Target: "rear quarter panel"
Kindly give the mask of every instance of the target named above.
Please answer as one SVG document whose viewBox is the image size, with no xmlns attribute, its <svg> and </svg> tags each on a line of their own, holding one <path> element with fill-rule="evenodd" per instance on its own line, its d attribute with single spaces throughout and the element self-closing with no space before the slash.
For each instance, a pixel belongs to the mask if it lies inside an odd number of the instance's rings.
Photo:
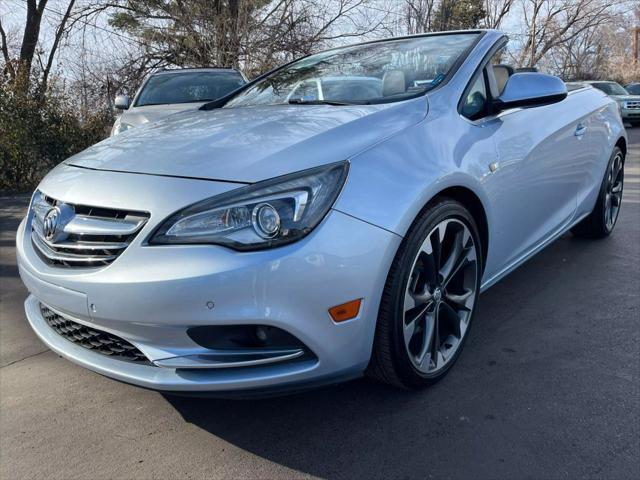
<svg viewBox="0 0 640 480">
<path fill-rule="evenodd" d="M 622 138 L 627 142 L 627 135 L 616 102 L 602 92 L 592 87 L 588 87 L 573 94 L 583 103 L 587 105 L 592 112 L 589 119 L 589 141 L 594 154 L 587 168 L 587 175 L 578 195 L 577 201 L 578 205 L 576 216 L 581 217 L 591 212 L 596 202 L 603 176 L 613 149 L 617 142 Z"/>
</svg>

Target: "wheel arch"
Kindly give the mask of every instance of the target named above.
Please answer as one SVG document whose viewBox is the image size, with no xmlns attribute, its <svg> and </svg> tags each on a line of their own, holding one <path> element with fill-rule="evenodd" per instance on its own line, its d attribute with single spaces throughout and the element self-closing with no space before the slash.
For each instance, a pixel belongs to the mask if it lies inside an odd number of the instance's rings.
<svg viewBox="0 0 640 480">
<path fill-rule="evenodd" d="M 482 248 L 483 261 L 482 264 L 483 271 L 486 264 L 489 242 L 489 234 L 487 214 L 481 200 L 471 189 L 460 186 L 446 188 L 446 189 L 438 193 L 436 197 L 446 197 L 451 198 L 461 203 L 470 212 L 474 219 L 479 232 Z"/>
<path fill-rule="evenodd" d="M 623 154 L 625 157 L 626 159 L 627 151 L 627 143 L 625 138 L 623 137 L 625 136 L 621 136 L 617 141 L 615 145 L 615 146 L 620 148 L 622 150 Z"/>
<path fill-rule="evenodd" d="M 468 187 L 460 185 L 453 185 L 445 188 L 432 195 L 422 207 L 414 218 L 411 224 L 428 208 L 435 202 L 442 198 L 449 198 L 459 202 L 468 210 L 474 219 L 480 236 L 483 260 L 482 265 L 483 273 L 487 262 L 487 257 L 489 249 L 490 234 L 489 233 L 489 222 L 486 208 L 478 194 Z"/>
</svg>

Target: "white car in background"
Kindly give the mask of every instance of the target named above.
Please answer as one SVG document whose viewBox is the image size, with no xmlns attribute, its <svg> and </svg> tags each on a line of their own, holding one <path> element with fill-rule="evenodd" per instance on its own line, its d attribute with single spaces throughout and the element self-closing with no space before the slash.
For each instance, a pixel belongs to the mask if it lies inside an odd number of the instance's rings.
<svg viewBox="0 0 640 480">
<path fill-rule="evenodd" d="M 115 107 L 122 111 L 121 115 L 117 118 L 111 132 L 111 136 L 116 135 L 132 127 L 156 120 L 181 111 L 198 108 L 207 102 L 218 99 L 243 86 L 248 81 L 239 70 L 222 68 L 198 68 L 196 69 L 177 69 L 161 70 L 150 75 L 143 84 L 136 94 L 132 103 L 127 95 L 118 95 L 115 100 Z"/>
</svg>

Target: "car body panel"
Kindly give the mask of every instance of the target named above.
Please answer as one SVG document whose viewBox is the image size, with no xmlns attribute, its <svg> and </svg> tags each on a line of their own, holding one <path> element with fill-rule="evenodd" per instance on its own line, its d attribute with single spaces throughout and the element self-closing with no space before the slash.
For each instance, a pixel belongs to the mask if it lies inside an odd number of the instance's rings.
<svg viewBox="0 0 640 480">
<path fill-rule="evenodd" d="M 102 170 L 181 176 L 250 183 L 325 164 L 328 158 L 338 161 L 347 159 L 363 149 L 424 118 L 427 112 L 426 100 L 393 104 L 352 106 L 295 105 L 230 108 L 205 111 L 185 112 L 155 123 L 136 128 L 105 140 L 68 159 L 67 164 Z M 153 145 L 153 154 L 149 155 L 149 145 Z"/>
<path fill-rule="evenodd" d="M 579 190 L 576 216 L 581 217 L 591 212 L 596 202 L 603 176 L 607 166 L 607 161 L 616 143 L 622 140 L 627 146 L 628 142 L 626 130 L 620 119 L 620 115 L 616 104 L 604 97 L 599 101 L 590 99 L 594 104 L 595 111 L 592 115 L 588 133 L 589 137 L 589 146 L 593 151 L 593 155 L 586 167 L 587 173 L 584 182 Z"/>
<path fill-rule="evenodd" d="M 149 122 L 154 122 L 173 114 L 180 112 L 191 110 L 196 110 L 202 106 L 205 102 L 194 102 L 190 103 L 163 105 L 148 105 L 136 107 L 132 106 L 124 112 L 118 117 L 118 122 L 122 122 L 134 126 L 139 126 Z"/>
<path fill-rule="evenodd" d="M 585 165 L 593 155 L 588 135 L 575 135 L 579 128 L 588 128 L 592 111 L 589 105 L 572 95 L 562 102 L 542 107 L 505 112 L 496 118 L 496 131 L 493 137 L 496 142 L 497 154 L 497 168 L 487 179 L 485 186 L 488 190 L 494 213 L 492 252 L 500 252 L 500 262 L 494 265 L 495 254 L 487 267 L 489 275 L 494 269 L 503 269 L 515 261 L 532 247 L 569 223 L 575 214 L 577 203 L 576 193 L 586 174 Z M 545 123 L 539 122 L 540 118 L 545 118 Z"/>
<path fill-rule="evenodd" d="M 445 83 L 424 96 L 389 104 L 352 106 L 294 105 L 229 108 L 180 113 L 105 141 L 73 157 L 49 173 L 38 187 L 44 194 L 65 203 L 146 212 L 149 218 L 125 251 L 108 266 L 91 268 L 62 268 L 46 264 L 35 251 L 30 238 L 31 212 L 18 229 L 17 251 L 20 273 L 31 294 L 24 307 L 30 324 L 46 344 L 60 354 L 92 370 L 131 383 L 160 390 L 226 392 L 299 385 L 357 376 L 365 370 L 371 355 L 380 300 L 394 256 L 415 219 L 430 201 L 450 189 L 468 192 L 482 211 L 488 227 L 487 254 L 481 289 L 488 288 L 579 221 L 593 209 L 609 157 L 616 142 L 627 139 L 615 101 L 591 87 L 572 91 L 562 102 L 537 108 L 509 110 L 474 122 L 462 117 L 456 107 L 474 73 L 504 37 L 498 32 L 486 31 L 454 75 Z M 314 230 L 297 242 L 263 251 L 241 252 L 217 245 L 149 245 L 149 237 L 168 217 L 190 205 L 251 183 L 342 160 L 349 160 L 348 178 L 334 206 Z M 195 370 L 131 364 L 87 351 L 52 333 L 38 309 L 41 301 L 75 321 L 119 336 L 137 346 L 151 362 L 207 352 L 185 333 L 188 327 L 214 325 L 266 325 L 280 327 L 300 339 L 315 356 L 304 361 L 238 369 Z M 363 306 L 356 317 L 343 323 L 333 322 L 327 309 L 360 298 Z"/>
</svg>

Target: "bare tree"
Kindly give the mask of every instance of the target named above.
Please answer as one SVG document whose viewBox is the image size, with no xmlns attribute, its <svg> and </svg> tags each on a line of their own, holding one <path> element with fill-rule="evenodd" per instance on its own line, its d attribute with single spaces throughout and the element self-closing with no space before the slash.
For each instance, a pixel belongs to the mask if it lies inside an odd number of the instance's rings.
<svg viewBox="0 0 640 480">
<path fill-rule="evenodd" d="M 407 33 L 414 34 L 428 32 L 432 30 L 434 12 L 436 5 L 436 0 L 405 0 L 404 11 L 405 21 Z"/>
<path fill-rule="evenodd" d="M 48 0 L 26 0 L 27 13 L 18 56 L 14 60 L 9 50 L 6 32 L 0 23 L 0 30 L 1 46 L 4 63 L 4 69 L 11 83 L 15 85 L 17 91 L 25 93 L 33 86 L 34 69 L 38 68 L 38 90 L 43 96 L 46 92 L 50 76 L 63 39 L 75 28 L 79 25 L 86 25 L 100 13 L 111 7 L 97 0 L 65 0 L 63 12 L 49 6 Z M 44 45 L 41 36 L 41 25 L 46 13 L 54 26 L 54 33 L 50 44 Z"/>
<path fill-rule="evenodd" d="M 59 46 L 62 37 L 66 30 L 68 22 L 73 10 L 75 4 L 75 0 L 70 0 L 66 9 L 55 31 L 54 40 L 49 52 L 46 64 L 43 69 L 43 75 L 41 84 L 43 92 L 46 92 L 49 77 L 55 56 Z"/>
<path fill-rule="evenodd" d="M 588 80 L 596 78 L 601 74 L 606 61 L 604 53 L 606 50 L 605 44 L 606 42 L 602 35 L 602 29 L 596 27 L 584 30 L 580 35 L 571 38 L 548 52 L 545 62 L 551 67 L 550 70 L 567 80 Z"/>
<path fill-rule="evenodd" d="M 535 66 L 549 52 L 560 45 L 567 44 L 591 28 L 599 26 L 610 25 L 612 21 L 612 6 L 619 2 L 615 0 L 521 0 L 522 12 L 525 31 L 523 46 L 518 55 L 518 61 L 519 65 Z"/>
<path fill-rule="evenodd" d="M 444 31 L 448 30 L 476 28 L 482 23 L 486 15 L 484 7 L 484 0 L 405 0 L 405 23 L 409 33 L 419 33 L 431 31 Z"/>
<path fill-rule="evenodd" d="M 258 72 L 295 56 L 307 54 L 324 45 L 353 36 L 361 36 L 374 31 L 381 26 L 381 21 L 372 22 L 366 8 L 370 0 L 335 0 L 325 5 L 316 0 L 143 0 L 120 0 L 113 3 L 118 10 L 111 18 L 111 25 L 135 37 L 144 44 L 149 58 L 163 59 L 165 63 L 180 66 L 228 66 L 243 67 L 251 72 Z"/>
<path fill-rule="evenodd" d="M 16 75 L 16 79 L 21 90 L 28 89 L 30 78 L 32 65 L 39 38 L 42 19 L 47 0 L 27 0 L 27 12 L 25 25 Z"/>
<path fill-rule="evenodd" d="M 611 15 L 611 24 L 590 27 L 568 41 L 549 51 L 541 63 L 549 65 L 553 71 L 568 80 L 601 79 L 612 79 L 624 82 L 638 78 L 640 70 L 632 61 L 632 48 L 629 38 L 634 26 L 633 16 L 623 11 L 613 11 Z"/>
<path fill-rule="evenodd" d="M 485 28 L 495 29 L 499 29 L 511 10 L 514 0 L 485 0 L 484 5 L 486 16 L 482 23 Z"/>
<path fill-rule="evenodd" d="M 7 33 L 4 28 L 0 19 L 0 48 L 2 52 L 3 58 L 3 74 L 7 75 L 10 81 L 14 80 L 16 74 L 9 51 L 9 42 Z"/>
</svg>

